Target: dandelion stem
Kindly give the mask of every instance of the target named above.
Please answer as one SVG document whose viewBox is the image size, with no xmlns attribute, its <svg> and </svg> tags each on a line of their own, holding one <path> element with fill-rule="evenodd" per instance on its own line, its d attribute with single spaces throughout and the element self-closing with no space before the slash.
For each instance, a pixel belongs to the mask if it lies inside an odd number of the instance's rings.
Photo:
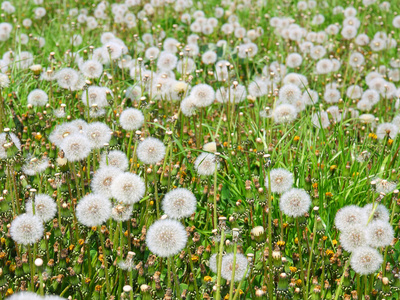
<svg viewBox="0 0 400 300">
<path fill-rule="evenodd" d="M 303 296 L 304 300 L 307 300 L 307 294 L 305 286 L 305 280 L 303 264 L 302 251 L 302 238 L 300 230 L 300 227 L 298 222 L 298 218 L 296 218 L 296 224 L 298 240 L 299 257 L 300 269 L 300 275 L 302 283 L 303 292 Z M 308 281 L 308 278 L 307 279 Z"/>
<path fill-rule="evenodd" d="M 213 219 L 214 229 L 217 229 L 217 172 L 218 164 L 215 164 L 214 177 L 214 190 L 213 207 Z"/>
<path fill-rule="evenodd" d="M 268 205 L 268 262 L 270 275 L 268 276 L 270 277 L 268 281 L 268 289 L 269 299 L 273 299 L 273 272 L 272 251 L 272 212 L 271 189 L 271 183 L 270 170 L 269 168 L 267 169 L 268 183 L 267 197 Z M 265 281 L 268 278 L 264 278 Z"/>
<path fill-rule="evenodd" d="M 218 300 L 222 299 L 221 298 L 221 279 L 222 261 L 222 257 L 223 251 L 225 234 L 224 229 L 223 227 L 221 230 L 221 238 L 219 246 L 218 258 L 217 267 L 217 286 L 215 299 Z"/>
<path fill-rule="evenodd" d="M 33 254 L 31 250 L 32 250 L 30 245 L 28 245 L 28 253 L 30 269 L 31 273 L 30 280 L 30 289 L 33 293 L 35 289 L 34 286 L 34 275 L 35 275 L 33 259 Z"/>
<path fill-rule="evenodd" d="M 110 285 L 109 282 L 108 265 L 107 261 L 105 244 L 104 239 L 103 233 L 101 231 L 101 226 L 98 226 L 98 231 L 100 239 L 102 249 L 104 265 L 105 276 L 105 280 L 108 297 L 109 296 L 111 295 Z"/>
<path fill-rule="evenodd" d="M 233 296 L 233 300 L 236 300 L 238 297 L 240 293 L 240 289 L 245 279 L 249 269 L 249 265 L 248 265 L 245 272 L 243 277 L 238 286 L 234 297 Z M 272 297 L 271 299 L 273 299 Z"/>
<path fill-rule="evenodd" d="M 314 221 L 313 236 L 312 244 L 311 248 L 309 258 L 307 270 L 307 281 L 306 288 L 305 292 L 308 299 L 309 288 L 309 284 L 310 282 L 309 277 L 310 279 L 310 274 L 312 262 L 313 253 L 315 244 L 316 236 L 317 221 L 316 220 Z"/>
<path fill-rule="evenodd" d="M 235 279 L 236 263 L 237 249 L 237 244 L 235 240 L 234 245 L 234 252 L 233 261 L 232 266 L 233 264 L 231 280 L 230 285 L 229 296 L 229 300 L 232 300 L 233 294 L 234 285 Z"/>
<path fill-rule="evenodd" d="M 335 292 L 335 296 L 334 300 L 336 300 L 338 299 L 341 292 L 343 282 L 346 271 L 350 263 L 351 256 L 346 262 L 344 268 L 343 267 L 343 271 L 338 287 L 337 287 Z"/>
<path fill-rule="evenodd" d="M 170 288 L 171 288 L 171 257 L 168 257 L 167 260 L 167 287 Z"/>
<path fill-rule="evenodd" d="M 171 268 L 174 278 L 174 282 L 176 291 L 176 297 L 180 300 L 181 300 L 181 295 L 179 282 L 174 263 L 174 257 L 172 257 L 170 258 L 171 262 Z"/>
<path fill-rule="evenodd" d="M 160 216 L 159 202 L 158 191 L 158 176 L 156 166 L 153 167 L 154 183 L 155 198 L 156 206 L 157 218 L 161 217 Z"/>
</svg>

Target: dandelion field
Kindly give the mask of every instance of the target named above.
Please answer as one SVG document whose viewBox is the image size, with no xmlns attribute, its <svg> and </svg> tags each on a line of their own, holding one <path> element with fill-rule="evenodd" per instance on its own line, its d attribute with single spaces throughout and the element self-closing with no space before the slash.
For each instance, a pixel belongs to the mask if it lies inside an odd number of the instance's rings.
<svg viewBox="0 0 400 300">
<path fill-rule="evenodd" d="M 399 299 L 400 277 L 399 253 L 400 198 L 398 188 L 400 173 L 399 151 L 400 107 L 400 2 L 375 0 L 349 1 L 270 1 L 238 0 L 208 1 L 174 0 L 75 1 L 11 0 L 0 4 L 0 299 L 20 300 L 59 299 L 277 299 Z"/>
</svg>

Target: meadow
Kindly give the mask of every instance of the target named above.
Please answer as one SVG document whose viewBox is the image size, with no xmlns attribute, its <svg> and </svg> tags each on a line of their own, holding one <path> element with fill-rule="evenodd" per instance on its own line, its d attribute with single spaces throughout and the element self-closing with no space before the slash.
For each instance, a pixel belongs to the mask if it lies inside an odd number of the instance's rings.
<svg viewBox="0 0 400 300">
<path fill-rule="evenodd" d="M 12 300 L 195 299 L 231 300 L 248 299 L 349 299 L 400 299 L 399 233 L 400 229 L 399 161 L 400 139 L 400 2 L 375 0 L 290 1 L 244 0 L 111 0 L 107 1 L 49 0 L 11 0 L 0 3 L 0 299 Z"/>
</svg>

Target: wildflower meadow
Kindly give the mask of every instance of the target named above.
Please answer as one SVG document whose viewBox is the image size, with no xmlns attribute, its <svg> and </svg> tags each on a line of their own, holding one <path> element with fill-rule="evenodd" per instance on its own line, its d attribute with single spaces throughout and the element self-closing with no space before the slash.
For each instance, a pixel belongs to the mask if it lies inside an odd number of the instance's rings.
<svg viewBox="0 0 400 300">
<path fill-rule="evenodd" d="M 400 300 L 400 196 L 399 192 L 400 166 L 400 2 L 396 0 L 307 0 L 12 0 L 0 2 L 0 300 L 153 300 L 321 299 Z"/>
</svg>

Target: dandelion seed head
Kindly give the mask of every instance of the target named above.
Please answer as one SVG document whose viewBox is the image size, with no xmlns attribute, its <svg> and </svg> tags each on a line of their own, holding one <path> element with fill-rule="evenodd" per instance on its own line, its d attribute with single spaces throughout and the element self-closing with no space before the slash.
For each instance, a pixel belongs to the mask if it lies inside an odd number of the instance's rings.
<svg viewBox="0 0 400 300">
<path fill-rule="evenodd" d="M 309 210 L 311 203 L 311 198 L 305 190 L 296 188 L 293 188 L 288 191 L 282 194 L 279 205 L 282 212 L 287 215 L 293 217 L 299 217 L 304 215 Z"/>
<path fill-rule="evenodd" d="M 100 168 L 108 166 L 114 167 L 120 169 L 121 171 L 125 171 L 129 166 L 128 158 L 124 152 L 119 150 L 113 150 L 107 153 L 103 153 L 100 160 Z"/>
<path fill-rule="evenodd" d="M 121 173 L 117 176 L 115 178 L 112 182 L 110 187 L 111 191 L 111 195 L 118 201 L 127 204 L 133 204 L 141 200 L 143 197 L 146 189 L 143 180 L 138 175 L 127 172 Z"/>
<path fill-rule="evenodd" d="M 246 256 L 240 253 L 236 253 L 236 257 L 235 266 L 234 263 L 234 254 L 232 253 L 228 253 L 230 254 L 225 254 L 222 259 L 221 276 L 226 280 L 232 280 L 232 274 L 234 269 L 235 271 L 234 281 L 237 282 L 241 281 L 244 276 L 246 272 L 248 262 Z"/>
<path fill-rule="evenodd" d="M 12 239 L 19 244 L 26 245 L 30 245 L 36 242 L 42 238 L 44 231 L 43 223 L 36 215 L 23 214 L 18 216 L 12 221 L 11 226 L 9 231 Z"/>
<path fill-rule="evenodd" d="M 360 247 L 352 253 L 351 260 L 350 262 L 351 266 L 355 272 L 361 275 L 368 275 L 373 273 L 377 271 L 381 266 L 383 262 L 382 256 L 376 249 L 369 247 Z"/>
<path fill-rule="evenodd" d="M 210 85 L 206 84 L 197 84 L 197 85 L 193 87 L 190 93 L 190 97 L 192 98 L 195 103 L 197 107 L 204 107 L 208 106 L 212 104 L 215 98 L 215 92 L 213 88 Z"/>
<path fill-rule="evenodd" d="M 171 218 L 175 219 L 179 219 L 191 216 L 196 210 L 197 200 L 193 193 L 187 189 L 183 188 L 177 188 L 167 193 L 162 201 L 162 208 L 167 215 Z"/>
<path fill-rule="evenodd" d="M 349 205 L 342 208 L 336 213 L 335 220 L 335 226 L 341 231 L 345 230 L 350 227 L 360 225 L 366 225 L 368 220 L 368 219 L 362 208 L 358 206 L 354 205 Z"/>
<path fill-rule="evenodd" d="M 161 257 L 169 257 L 177 254 L 186 246 L 187 240 L 187 235 L 186 231 L 184 227 L 179 221 L 167 219 L 159 220 L 155 222 L 149 227 L 146 238 L 146 243 L 150 251 L 157 255 Z"/>
<path fill-rule="evenodd" d="M 94 149 L 98 149 L 101 148 L 111 140 L 112 132 L 110 128 L 105 123 L 99 122 L 95 122 L 88 124 L 85 130 L 85 134 L 90 143 L 90 147 Z"/>
<path fill-rule="evenodd" d="M 98 194 L 89 194 L 80 199 L 76 207 L 76 216 L 79 222 L 86 226 L 91 227 L 98 226 L 104 223 L 110 218 L 111 214 L 112 207 L 111 202 L 107 198 L 102 195 Z"/>
<path fill-rule="evenodd" d="M 379 203 L 374 211 L 374 209 L 373 204 L 367 204 L 362 208 L 363 210 L 363 212 L 366 216 L 368 220 L 371 218 L 371 215 L 373 211 L 372 220 L 376 221 L 379 220 L 387 222 L 389 222 L 389 219 L 390 215 L 388 210 L 384 205 L 380 204 Z"/>
<path fill-rule="evenodd" d="M 35 207 L 35 215 L 41 219 L 45 223 L 49 221 L 54 218 L 57 212 L 57 205 L 53 198 L 48 195 L 44 194 L 37 194 L 34 199 L 34 203 L 33 204 Z M 33 213 L 33 209 L 32 202 L 31 200 L 26 203 L 26 210 L 27 214 L 32 215 Z"/>
<path fill-rule="evenodd" d="M 105 166 L 97 170 L 92 179 L 91 184 L 92 190 L 97 194 L 101 195 L 106 198 L 110 198 L 112 197 L 111 186 L 116 177 L 122 173 L 123 172 L 119 169 L 112 166 Z"/>
<path fill-rule="evenodd" d="M 201 153 L 196 159 L 194 163 L 194 166 L 199 175 L 200 175 L 208 176 L 214 174 L 216 166 L 218 170 L 219 167 L 219 162 L 217 163 L 215 155 L 210 153 Z"/>
<path fill-rule="evenodd" d="M 156 138 L 150 137 L 149 137 L 140 142 L 137 148 L 137 155 L 140 161 L 141 160 L 143 163 L 148 164 L 155 164 L 159 162 L 164 159 L 166 148 L 162 141 Z"/>
<path fill-rule="evenodd" d="M 90 154 L 91 150 L 91 144 L 87 137 L 82 134 L 76 133 L 67 136 L 63 140 L 59 147 L 63 150 L 66 159 L 71 162 L 80 161 L 86 158 Z"/>
<path fill-rule="evenodd" d="M 381 221 L 382 220 L 377 220 L 369 223 L 366 229 L 366 236 L 369 246 L 376 248 L 379 247 L 385 247 L 390 245 L 394 238 L 394 231 L 392 227 L 389 222 Z"/>
<path fill-rule="evenodd" d="M 367 240 L 366 235 L 365 224 L 359 224 L 348 227 L 341 231 L 340 238 L 340 242 L 342 246 L 345 250 L 349 252 L 353 252 L 355 250 L 360 247 L 363 247 L 367 245 Z"/>
<path fill-rule="evenodd" d="M 273 169 L 270 171 L 271 187 L 271 192 L 281 194 L 291 189 L 293 184 L 294 178 L 292 173 L 282 168 L 275 168 L 277 169 Z M 265 186 L 268 190 L 269 188 L 269 183 L 268 176 L 266 176 L 265 182 Z"/>
</svg>

